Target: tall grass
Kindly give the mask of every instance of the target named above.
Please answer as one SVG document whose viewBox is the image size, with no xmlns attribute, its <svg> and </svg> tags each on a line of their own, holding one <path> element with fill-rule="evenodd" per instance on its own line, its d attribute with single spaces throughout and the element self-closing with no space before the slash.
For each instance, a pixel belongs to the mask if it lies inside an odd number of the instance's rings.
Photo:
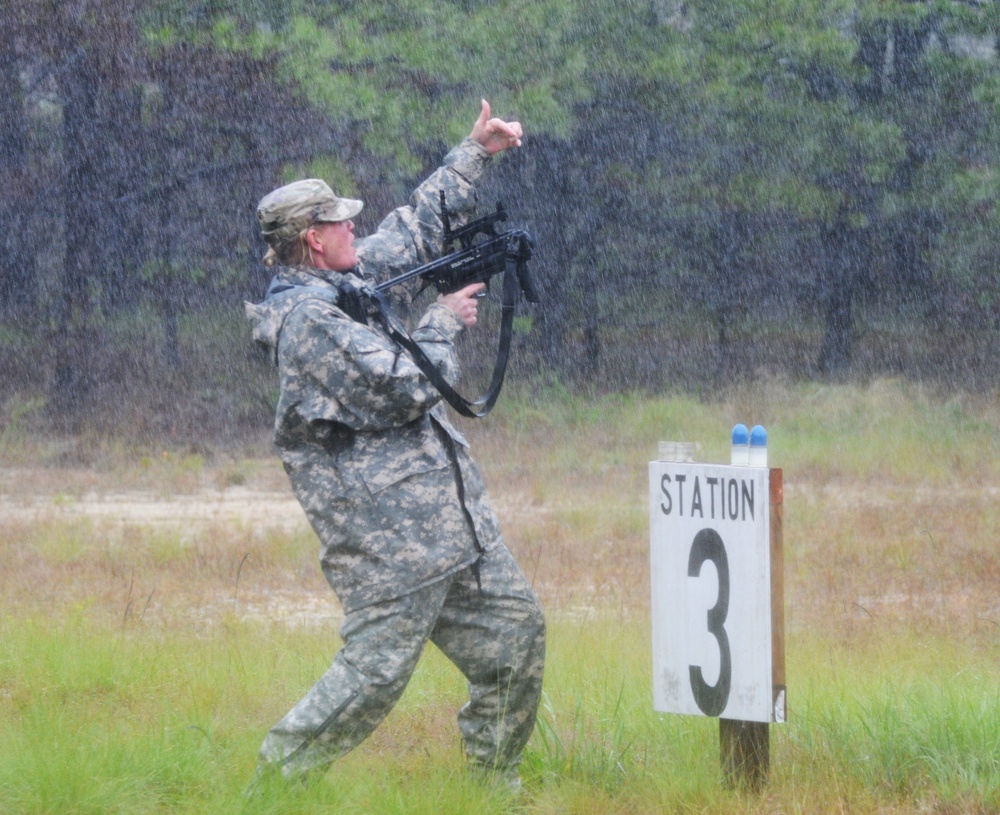
<svg viewBox="0 0 1000 815">
<path fill-rule="evenodd" d="M 106 449 L 98 468 L 30 468 L 18 454 L 6 463 L 0 519 L 0 812 L 29 815 L 108 813 L 500 813 L 518 806 L 533 813 L 994 813 L 1000 811 L 1000 565 L 996 428 L 1000 412 L 994 401 L 883 381 L 865 387 L 791 386 L 773 382 L 706 400 L 628 395 L 583 398 L 560 389 L 508 394 L 491 421 L 467 425 L 511 545 L 543 600 L 551 623 L 544 703 L 521 769 L 527 791 L 520 802 L 465 777 L 454 718 L 465 694 L 463 678 L 431 647 L 399 705 L 370 739 L 310 788 L 268 788 L 249 802 L 243 795 L 263 734 L 326 668 L 337 646 L 339 611 L 316 566 L 315 541 L 302 518 L 218 514 L 220 504 L 243 494 L 289 496 L 277 462 L 159 450 Z M 788 723 L 771 727 L 770 781 L 760 796 L 722 788 L 716 721 L 656 713 L 652 710 L 645 465 L 663 438 L 698 441 L 703 461 L 726 461 L 728 429 L 737 421 L 767 425 L 772 464 L 784 469 Z M 204 515 L 84 513 L 84 508 L 124 496 L 168 507 L 203 497 Z"/>
<path fill-rule="evenodd" d="M 398 708 L 370 741 L 336 765 L 320 784 L 305 790 L 270 789 L 262 799 L 247 803 L 242 796 L 262 733 L 325 667 L 335 645 L 329 633 L 222 621 L 209 634 L 114 627 L 76 616 L 59 621 L 23 620 L 3 624 L 3 739 L 0 745 L 0 787 L 5 813 L 308 812 L 320 808 L 351 812 L 503 812 L 509 803 L 502 793 L 479 788 L 463 776 L 452 717 L 463 699 L 461 680 L 438 652 L 430 651 Z M 951 648 L 945 660 L 909 660 L 908 644 L 850 651 L 830 650 L 822 639 L 797 641 L 788 653 L 792 711 L 788 725 L 773 726 L 771 784 L 760 799 L 721 789 L 717 726 L 712 720 L 656 714 L 651 710 L 647 626 L 604 617 L 586 622 L 555 620 L 540 723 L 522 767 L 533 812 L 785 811 L 994 811 L 999 802 L 1000 712 L 996 665 L 979 664 L 969 648 Z"/>
</svg>

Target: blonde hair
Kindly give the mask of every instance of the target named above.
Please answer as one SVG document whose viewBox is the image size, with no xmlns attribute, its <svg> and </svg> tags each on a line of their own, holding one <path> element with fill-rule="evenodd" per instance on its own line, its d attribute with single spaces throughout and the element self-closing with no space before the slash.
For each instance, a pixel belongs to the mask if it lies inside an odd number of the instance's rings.
<svg viewBox="0 0 1000 815">
<path fill-rule="evenodd" d="M 266 267 L 270 268 L 276 265 L 295 266 L 304 264 L 308 256 L 311 262 L 311 253 L 307 251 L 308 247 L 306 240 L 306 234 L 315 224 L 311 224 L 299 232 L 296 236 L 283 240 L 276 237 L 268 241 L 268 248 L 263 258 L 263 263 Z"/>
</svg>

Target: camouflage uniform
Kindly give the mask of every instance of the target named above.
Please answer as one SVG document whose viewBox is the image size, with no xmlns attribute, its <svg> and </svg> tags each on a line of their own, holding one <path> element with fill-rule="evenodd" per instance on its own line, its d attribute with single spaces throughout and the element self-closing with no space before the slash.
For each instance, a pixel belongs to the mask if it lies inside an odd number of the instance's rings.
<svg viewBox="0 0 1000 815">
<path fill-rule="evenodd" d="M 533 729 L 541 688 L 544 653 L 544 621 L 536 597 L 504 544 L 467 442 L 448 420 L 439 395 L 413 361 L 380 327 L 353 321 L 335 305 L 335 288 L 344 274 L 303 266 L 280 269 L 264 303 L 246 306 L 256 340 L 270 348 L 281 378 L 274 437 L 294 491 L 320 540 L 322 570 L 344 608 L 343 645 L 330 668 L 298 704 L 269 731 L 259 754 L 263 766 L 279 766 L 286 777 L 323 767 L 361 742 L 388 713 L 406 686 L 426 641 L 433 641 L 469 679 L 470 700 L 459 713 L 459 724 L 470 763 L 512 772 Z M 409 205 L 392 212 L 373 235 L 357 241 L 358 275 L 368 282 L 392 276 L 435 257 L 442 243 L 438 190 L 443 189 L 459 224 L 475 206 L 475 184 L 490 156 L 469 138 L 447 155 L 444 164 L 414 192 Z M 454 341 L 464 326 L 452 310 L 435 302 L 410 334 L 450 382 L 459 373 Z"/>
</svg>

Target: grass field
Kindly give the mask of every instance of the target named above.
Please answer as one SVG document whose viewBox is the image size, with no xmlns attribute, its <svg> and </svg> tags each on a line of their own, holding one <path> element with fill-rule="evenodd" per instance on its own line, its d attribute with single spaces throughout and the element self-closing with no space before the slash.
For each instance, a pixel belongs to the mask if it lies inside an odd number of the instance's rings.
<svg viewBox="0 0 1000 815">
<path fill-rule="evenodd" d="M 311 787 L 242 798 L 263 734 L 326 668 L 337 646 L 338 605 L 319 573 L 314 540 L 267 445 L 224 455 L 130 446 L 117 439 L 48 443 L 19 434 L 0 435 L 0 812 L 10 815 L 193 813 L 935 813 L 1000 813 L 1000 404 L 995 397 L 932 393 L 917 386 L 883 381 L 863 386 L 760 384 L 708 401 L 635 395 L 586 398 L 553 387 L 535 394 L 508 389 L 492 417 L 467 429 L 512 549 L 544 602 L 550 629 L 543 709 L 521 770 L 527 791 L 518 802 L 467 780 L 453 717 L 464 699 L 463 678 L 431 647 L 399 705 L 371 738 Z M 771 726 L 770 782 L 759 795 L 721 785 L 717 721 L 656 713 L 652 710 L 646 465 L 661 438 L 695 440 L 701 461 L 728 463 L 728 430 L 737 420 L 769 427 L 771 465 L 783 468 L 788 723 Z"/>
</svg>

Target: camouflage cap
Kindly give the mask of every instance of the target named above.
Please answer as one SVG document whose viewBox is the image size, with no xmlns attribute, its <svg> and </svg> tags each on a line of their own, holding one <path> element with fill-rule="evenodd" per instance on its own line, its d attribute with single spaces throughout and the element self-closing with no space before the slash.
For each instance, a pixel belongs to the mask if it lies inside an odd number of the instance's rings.
<svg viewBox="0 0 1000 815">
<path fill-rule="evenodd" d="M 278 241 L 290 239 L 307 227 L 318 222 L 335 222 L 348 220 L 354 217 L 362 210 L 363 201 L 337 197 L 322 179 L 304 179 L 281 187 L 271 192 L 260 201 L 256 212 L 265 239 Z"/>
</svg>

